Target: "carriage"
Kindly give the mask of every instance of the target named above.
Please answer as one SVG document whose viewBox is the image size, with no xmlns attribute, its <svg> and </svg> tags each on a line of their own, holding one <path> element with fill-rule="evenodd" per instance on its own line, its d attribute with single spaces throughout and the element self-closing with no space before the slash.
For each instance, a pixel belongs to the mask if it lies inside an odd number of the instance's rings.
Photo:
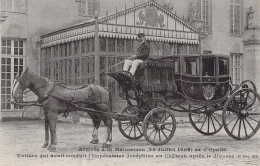
<svg viewBox="0 0 260 166">
<path fill-rule="evenodd" d="M 62 113 L 66 114 L 69 111 L 86 111 L 93 120 L 94 126 L 91 143 L 98 143 L 97 131 L 102 119 L 107 128 L 107 138 L 104 145 L 109 145 L 112 140 L 112 117 L 118 121 L 119 129 L 123 136 L 131 140 L 137 140 L 144 136 L 147 141 L 154 145 L 162 145 L 168 142 L 174 135 L 176 128 L 176 113 L 188 114 L 190 122 L 194 129 L 200 133 L 206 135 L 212 135 L 217 133 L 224 127 L 228 135 L 233 138 L 239 140 L 246 140 L 253 136 L 258 130 L 260 126 L 260 97 L 253 82 L 249 80 L 244 81 L 237 85 L 233 84 L 229 75 L 229 57 L 221 55 L 179 55 L 153 59 L 151 58 L 139 65 L 134 79 L 122 72 L 111 72 L 107 74 L 118 82 L 123 92 L 119 95 L 126 101 L 127 106 L 119 112 L 112 112 L 110 108 L 111 104 L 111 99 L 108 91 L 104 88 L 95 84 L 85 85 L 81 87 L 68 87 L 58 83 L 54 83 L 42 77 L 28 71 L 28 67 L 14 82 L 12 96 L 15 100 L 23 95 L 21 94 L 27 87 L 39 97 L 38 102 L 34 103 L 19 102 L 15 101 L 12 104 L 31 105 L 43 106 L 45 115 L 45 142 L 43 147 L 47 147 L 49 142 L 49 129 L 51 134 L 51 142 L 49 149 L 54 151 L 57 143 L 56 132 L 57 113 Z"/>
<path fill-rule="evenodd" d="M 154 145 L 161 145 L 167 143 L 174 135 L 176 128 L 176 121 L 175 117 L 178 112 L 182 114 L 188 113 L 190 123 L 196 131 L 204 135 L 211 135 L 215 134 L 221 130 L 223 126 L 228 135 L 233 138 L 239 140 L 246 140 L 253 136 L 258 130 L 260 126 L 260 97 L 257 92 L 256 87 L 250 80 L 243 81 L 238 85 L 233 84 L 229 74 L 229 57 L 221 55 L 210 55 L 184 55 L 165 57 L 158 59 L 150 59 L 146 61 L 139 66 L 134 79 L 121 72 L 112 72 L 107 74 L 118 82 L 122 90 L 121 97 L 126 100 L 127 105 L 116 118 L 118 121 L 119 129 L 123 136 L 131 140 L 137 140 L 144 136 L 147 141 Z"/>
</svg>

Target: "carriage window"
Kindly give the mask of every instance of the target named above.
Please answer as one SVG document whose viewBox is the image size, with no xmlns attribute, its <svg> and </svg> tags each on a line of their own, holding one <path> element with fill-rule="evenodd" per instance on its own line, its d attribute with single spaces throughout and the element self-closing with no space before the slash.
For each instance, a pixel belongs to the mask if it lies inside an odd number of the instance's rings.
<svg viewBox="0 0 260 166">
<path fill-rule="evenodd" d="M 215 76 L 215 58 L 209 57 L 203 57 L 202 60 L 202 75 L 205 76 Z"/>
<path fill-rule="evenodd" d="M 228 73 L 228 59 L 224 59 L 220 58 L 219 61 L 219 75 L 227 75 Z"/>
<path fill-rule="evenodd" d="M 184 74 L 193 75 L 199 75 L 199 57 L 194 57 L 190 58 L 191 57 L 187 58 L 184 58 Z"/>
</svg>

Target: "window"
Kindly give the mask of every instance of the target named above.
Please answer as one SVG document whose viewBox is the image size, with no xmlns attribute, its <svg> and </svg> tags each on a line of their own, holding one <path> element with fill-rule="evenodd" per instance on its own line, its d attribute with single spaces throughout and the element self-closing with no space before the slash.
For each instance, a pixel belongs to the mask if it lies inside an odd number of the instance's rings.
<svg viewBox="0 0 260 166">
<path fill-rule="evenodd" d="M 59 67 L 58 62 L 57 60 L 55 63 L 54 61 L 54 79 L 55 81 L 59 81 L 59 76 L 58 78 L 59 74 L 58 72 L 59 72 L 58 68 L 59 70 L 58 65 Z"/>
<path fill-rule="evenodd" d="M 3 110 L 22 109 L 23 107 L 21 106 L 11 105 L 10 101 L 12 89 L 12 85 L 11 84 L 17 74 L 21 74 L 23 70 L 25 58 L 24 44 L 24 40 L 14 39 L 7 39 L 3 38 L 2 40 L 1 38 L 2 43 L 1 48 L 2 48 L 1 61 L 1 66 L 0 70 L 1 76 L 1 85 L 0 83 L 1 91 L 1 109 Z M 20 101 L 24 100 L 22 98 L 18 100 Z"/>
<path fill-rule="evenodd" d="M 1 10 L 4 11 L 12 12 L 25 13 L 26 11 L 26 0 L 1 0 Z"/>
<path fill-rule="evenodd" d="M 108 38 L 108 52 L 115 52 L 115 39 L 113 38 Z"/>
<path fill-rule="evenodd" d="M 128 53 L 132 53 L 133 51 L 133 40 L 131 39 L 126 39 L 126 52 Z"/>
<path fill-rule="evenodd" d="M 23 41 L 14 41 L 14 55 L 23 55 Z"/>
<path fill-rule="evenodd" d="M 210 17 L 210 11 L 211 7 L 210 4 L 210 0 L 201 0 L 201 13 L 202 27 L 202 31 L 205 32 L 211 32 Z"/>
<path fill-rule="evenodd" d="M 100 51 L 106 51 L 106 38 L 102 37 L 101 37 L 99 41 Z"/>
<path fill-rule="evenodd" d="M 78 55 L 80 51 L 79 49 L 81 48 L 79 47 L 80 45 L 79 46 L 80 42 L 79 41 L 75 41 L 74 44 L 74 51 L 75 55 Z"/>
<path fill-rule="evenodd" d="M 228 75 L 228 59 L 220 58 L 219 61 L 219 75 Z"/>
<path fill-rule="evenodd" d="M 235 84 L 239 84 L 241 82 L 241 78 L 242 64 L 242 54 L 231 53 L 230 66 L 231 69 L 230 73 L 232 80 L 233 83 Z"/>
<path fill-rule="evenodd" d="M 125 47 L 124 43 L 124 39 L 117 39 L 117 52 L 124 52 L 124 45 Z"/>
<path fill-rule="evenodd" d="M 230 31 L 231 35 L 233 35 L 240 36 L 241 34 L 241 4 L 240 0 L 230 0 L 231 4 L 230 5 Z"/>
<path fill-rule="evenodd" d="M 24 41 L 20 40 L 3 39 L 2 39 L 2 54 L 7 55 L 24 55 Z"/>
<path fill-rule="evenodd" d="M 79 0 L 78 3 L 78 15 L 82 16 L 86 15 L 86 2 L 85 1 L 87 0 Z"/>
<path fill-rule="evenodd" d="M 203 57 L 202 60 L 202 76 L 215 76 L 215 58 L 209 57 Z"/>
<path fill-rule="evenodd" d="M 11 54 L 11 40 L 2 39 L 2 54 Z"/>
<path fill-rule="evenodd" d="M 187 58 L 184 58 L 184 74 L 198 76 L 199 74 L 199 57 L 191 57 Z"/>
<path fill-rule="evenodd" d="M 95 15 L 95 11 L 97 11 L 99 14 L 99 4 L 100 4 L 99 0 L 87 0 L 88 4 L 87 2 L 88 8 L 88 15 L 90 16 L 94 16 Z"/>
<path fill-rule="evenodd" d="M 201 28 L 202 32 L 211 32 L 211 0 L 193 0 L 191 4 L 191 16 L 192 20 L 198 20 L 202 21 L 202 26 Z"/>
</svg>

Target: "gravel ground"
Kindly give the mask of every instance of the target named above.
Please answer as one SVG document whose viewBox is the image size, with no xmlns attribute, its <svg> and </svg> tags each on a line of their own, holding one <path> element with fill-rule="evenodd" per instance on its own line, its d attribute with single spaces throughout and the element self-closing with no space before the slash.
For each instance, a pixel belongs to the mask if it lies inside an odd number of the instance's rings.
<svg viewBox="0 0 260 166">
<path fill-rule="evenodd" d="M 212 136 L 204 136 L 195 131 L 190 124 L 177 124 L 177 128 L 174 137 L 166 144 L 162 146 L 153 146 L 147 142 L 144 138 L 135 141 L 131 141 L 123 137 L 119 131 L 115 121 L 113 128 L 113 146 L 109 149 L 102 149 L 102 144 L 93 145 L 88 143 L 91 141 L 92 127 L 84 125 L 59 122 L 57 125 L 58 144 L 56 152 L 49 152 L 41 147 L 44 141 L 44 121 L 33 120 L 35 121 L 14 121 L 0 122 L 0 166 L 14 166 L 19 165 L 23 166 L 40 165 L 46 166 L 59 165 L 99 165 L 152 165 L 240 165 L 260 165 L 260 136 L 259 131 L 254 137 L 249 140 L 243 141 L 237 141 L 229 137 L 223 129 L 218 133 Z M 99 136 L 102 142 L 105 135 L 105 128 L 101 127 L 99 131 Z"/>
</svg>

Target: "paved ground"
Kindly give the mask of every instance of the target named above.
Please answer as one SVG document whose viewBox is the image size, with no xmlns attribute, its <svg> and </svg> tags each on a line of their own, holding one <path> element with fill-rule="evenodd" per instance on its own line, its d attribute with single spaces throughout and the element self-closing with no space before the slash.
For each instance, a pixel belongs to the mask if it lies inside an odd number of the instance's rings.
<svg viewBox="0 0 260 166">
<path fill-rule="evenodd" d="M 89 144 L 91 139 L 92 127 L 84 125 L 59 122 L 57 126 L 58 138 L 57 152 L 49 152 L 45 149 L 40 148 L 44 140 L 44 126 L 43 121 L 38 121 L 18 121 L 0 122 L 0 166 L 10 166 L 23 165 L 27 166 L 34 165 L 43 165 L 47 166 L 52 165 L 58 166 L 59 165 L 100 165 L 179 165 L 260 165 L 260 136 L 259 131 L 254 137 L 249 140 L 243 141 L 238 141 L 234 140 L 227 135 L 223 129 L 214 136 L 204 136 L 195 131 L 190 124 L 178 124 L 175 134 L 172 140 L 165 145 L 161 146 L 152 146 L 143 138 L 136 141 L 129 141 L 121 135 L 116 125 L 113 127 L 113 147 L 109 150 L 102 151 L 101 144 L 95 145 Z M 100 138 L 104 138 L 104 127 L 100 128 Z M 123 151 L 115 151 L 119 148 L 124 148 Z M 80 152 L 80 149 L 85 150 Z M 134 147 L 136 150 L 132 151 Z"/>
</svg>

